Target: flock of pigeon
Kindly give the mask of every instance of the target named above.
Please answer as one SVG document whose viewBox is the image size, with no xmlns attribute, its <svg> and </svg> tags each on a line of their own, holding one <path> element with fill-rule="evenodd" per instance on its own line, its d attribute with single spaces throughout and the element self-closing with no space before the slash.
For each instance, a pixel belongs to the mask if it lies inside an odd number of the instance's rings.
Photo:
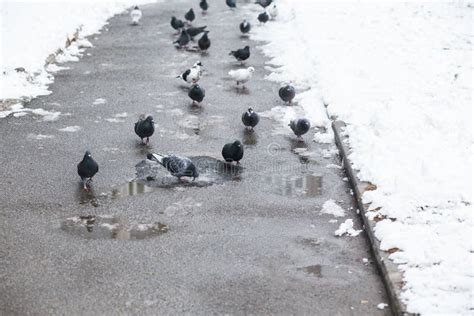
<svg viewBox="0 0 474 316">
<path fill-rule="evenodd" d="M 199 51 L 204 52 L 210 48 L 211 44 L 206 26 L 198 27 L 193 27 L 192 23 L 195 18 L 195 14 L 192 8 L 184 15 L 185 22 L 173 16 L 171 20 L 171 27 L 177 31 L 179 35 L 178 39 L 173 42 L 180 49 L 187 49 L 189 44 L 197 35 L 202 34 L 198 42 Z M 171 174 L 181 180 L 182 177 L 190 177 L 194 179 L 200 175 L 197 168 L 189 158 L 175 155 L 164 155 L 156 153 L 148 153 L 147 159 L 156 161 L 166 168 Z M 197 84 L 202 75 L 202 64 L 199 60 L 190 68 L 177 77 L 192 85 L 187 95 L 192 99 L 192 106 L 199 105 L 205 97 L 205 90 Z M 92 157 L 90 152 L 87 150 L 82 160 L 77 166 L 78 173 L 81 178 L 84 190 L 89 192 L 92 179 L 99 169 L 98 163 Z M 148 143 L 155 130 L 153 117 L 142 115 L 135 124 L 134 131 L 140 137 L 142 145 Z M 238 162 L 243 158 L 244 150 L 241 142 L 237 140 L 223 146 L 222 155 L 226 163 Z M 278 13 L 277 5 L 271 0 L 258 0 L 254 2 L 266 10 L 258 15 L 259 23 L 265 23 L 270 19 L 274 19 Z M 246 89 L 244 84 L 250 80 L 255 69 L 251 67 L 228 71 L 229 75 L 242 89 Z M 310 128 L 310 121 L 304 117 L 290 121 L 288 125 L 299 140 Z M 245 127 L 251 130 L 259 123 L 259 115 L 251 108 L 242 114 L 242 121 Z M 286 85 L 279 89 L 279 97 L 290 105 L 296 93 L 294 86 Z M 236 58 L 242 65 L 250 56 L 250 46 L 245 47 L 228 53 Z M 142 12 L 136 5 L 131 12 L 132 25 L 137 25 L 142 17 Z M 238 25 L 242 34 L 250 33 L 251 25 L 246 19 Z M 203 14 L 206 14 L 209 7 L 207 0 L 200 0 L 199 4 Z M 224 0 L 228 7 L 232 10 L 236 8 L 236 0 Z"/>
</svg>

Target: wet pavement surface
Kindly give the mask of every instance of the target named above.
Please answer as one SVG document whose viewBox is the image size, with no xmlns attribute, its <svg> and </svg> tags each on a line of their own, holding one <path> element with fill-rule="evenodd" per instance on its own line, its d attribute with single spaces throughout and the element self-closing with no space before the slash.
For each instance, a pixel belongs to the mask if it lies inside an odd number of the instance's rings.
<svg viewBox="0 0 474 316">
<path fill-rule="evenodd" d="M 128 12 L 114 17 L 101 33 L 90 38 L 93 45 L 79 62 L 64 64 L 71 68 L 56 74 L 51 95 L 37 98 L 25 106 L 62 112 L 57 120 L 45 121 L 43 117 L 31 114 L 0 119 L 1 176 L 0 183 L 0 314 L 248 314 L 304 314 L 339 315 L 384 314 L 375 305 L 387 301 L 382 283 L 374 266 L 363 263 L 362 258 L 371 258 L 365 236 L 335 238 L 334 231 L 339 227 L 332 216 L 320 214 L 322 204 L 329 199 L 335 199 L 361 229 L 343 171 L 329 166 L 339 163 L 334 146 L 311 142 L 312 135 L 305 135 L 305 143 L 299 142 L 271 116 L 263 115 L 254 132 L 245 131 L 240 118 L 249 106 L 262 113 L 283 105 L 278 96 L 279 85 L 266 80 L 265 59 L 255 47 L 260 44 L 240 36 L 238 26 L 248 10 L 229 11 L 224 3 L 213 3 L 206 17 L 198 13 L 194 25 L 208 25 L 212 46 L 207 54 L 175 49 L 169 20 L 172 15 L 182 16 L 192 5 L 197 12 L 198 2 L 170 1 L 165 3 L 143 6 L 143 23 L 130 27 Z M 198 164 L 202 175 L 193 182 L 180 182 L 155 163 L 145 159 L 148 151 L 186 155 Z M 244 92 L 236 89 L 226 72 L 240 66 L 227 52 L 250 44 L 252 54 L 246 65 L 255 67 L 256 73 Z M 200 85 L 207 90 L 201 107 L 192 107 L 185 84 L 174 77 L 201 59 L 205 70 Z M 91 192 L 82 192 L 75 166 L 88 148 L 100 166 Z M 154 115 L 157 129 L 148 146 L 142 146 L 133 131 L 133 124 L 141 113 Z M 241 140 L 246 150 L 240 166 L 224 164 L 221 157 L 221 146 L 236 139 Z M 67 126 L 81 126 L 77 132 L 59 131 Z"/>
</svg>

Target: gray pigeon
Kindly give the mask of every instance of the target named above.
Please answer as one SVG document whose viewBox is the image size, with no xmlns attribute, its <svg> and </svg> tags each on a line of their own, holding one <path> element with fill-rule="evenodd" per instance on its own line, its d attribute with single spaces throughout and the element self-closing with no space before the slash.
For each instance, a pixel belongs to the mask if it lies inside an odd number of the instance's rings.
<svg viewBox="0 0 474 316">
<path fill-rule="evenodd" d="M 236 0 L 226 0 L 226 2 L 227 6 L 231 8 L 231 9 L 236 8 Z"/>
<path fill-rule="evenodd" d="M 272 0 L 258 0 L 254 3 L 257 4 L 258 4 L 264 8 L 265 8 L 271 4 L 272 2 Z"/>
<path fill-rule="evenodd" d="M 295 96 L 296 92 L 294 87 L 291 85 L 287 85 L 282 87 L 279 89 L 279 95 L 282 100 L 291 104 L 292 101 Z"/>
<path fill-rule="evenodd" d="M 263 12 L 258 15 L 258 21 L 262 23 L 266 23 L 269 19 L 270 18 L 266 11 Z"/>
<path fill-rule="evenodd" d="M 201 0 L 199 5 L 203 12 L 203 14 L 206 14 L 209 7 L 209 6 L 206 0 Z"/>
<path fill-rule="evenodd" d="M 205 96 L 205 90 L 202 88 L 197 84 L 194 84 L 190 90 L 189 89 L 188 95 L 193 101 L 193 106 L 195 103 L 199 103 L 198 104 L 202 102 Z"/>
<path fill-rule="evenodd" d="M 147 155 L 147 159 L 156 161 L 165 167 L 170 173 L 172 175 L 179 178 L 181 181 L 181 177 L 192 177 L 193 180 L 199 176 L 198 170 L 194 164 L 190 159 L 186 157 L 182 157 L 174 155 L 163 155 L 156 153 L 150 153 Z"/>
<path fill-rule="evenodd" d="M 191 38 L 192 39 L 197 35 L 205 31 L 205 28 L 208 26 L 204 26 L 200 27 L 190 27 L 186 29 L 187 32 Z"/>
<path fill-rule="evenodd" d="M 250 107 L 247 112 L 244 112 L 242 116 L 242 120 L 243 124 L 247 127 L 251 127 L 251 131 L 259 122 L 259 116 L 256 112 L 255 113 L 251 107 Z"/>
<path fill-rule="evenodd" d="M 243 157 L 244 151 L 242 143 L 238 140 L 237 140 L 232 143 L 228 143 L 224 145 L 222 151 L 222 155 L 225 161 L 227 162 L 231 162 L 236 161 L 238 165 L 240 161 Z"/>
<path fill-rule="evenodd" d="M 187 20 L 190 25 L 195 18 L 195 15 L 193 10 L 192 8 L 184 15 L 186 16 L 184 16 L 186 20 Z"/>
<path fill-rule="evenodd" d="M 250 49 L 248 45 L 243 48 L 235 50 L 236 51 L 232 51 L 228 54 L 234 56 L 237 60 L 241 62 L 244 61 L 250 57 Z"/>
<path fill-rule="evenodd" d="M 296 119 L 289 122 L 291 123 L 287 126 L 291 126 L 290 127 L 294 133 L 298 138 L 301 138 L 301 135 L 303 135 L 308 132 L 311 126 L 311 125 L 308 119 L 304 118 L 299 118 L 301 119 Z"/>
<path fill-rule="evenodd" d="M 150 143 L 149 142 L 149 138 L 153 135 L 155 129 L 154 128 L 154 121 L 152 116 L 148 116 L 145 120 L 144 116 L 141 116 L 137 122 L 135 124 L 134 128 L 135 132 L 141 139 L 142 145 L 143 143 L 143 139 L 147 137 L 146 144 Z"/>
<path fill-rule="evenodd" d="M 79 176 L 80 176 L 83 183 L 83 187 L 85 191 L 89 191 L 90 186 L 90 182 L 92 182 L 92 177 L 98 172 L 99 168 L 98 164 L 97 163 L 92 157 L 90 152 L 86 151 L 84 156 L 82 160 L 77 166 L 77 171 Z"/>
<path fill-rule="evenodd" d="M 178 19 L 174 16 L 172 16 L 171 22 L 171 26 L 176 30 L 178 30 L 184 27 L 184 22 L 182 20 Z"/>
<path fill-rule="evenodd" d="M 201 51 L 206 51 L 211 46 L 211 42 L 208 36 L 209 31 L 205 31 L 204 33 L 198 41 L 198 47 L 199 47 Z"/>
<path fill-rule="evenodd" d="M 185 47 L 188 45 L 191 39 L 190 35 L 189 35 L 185 29 L 183 29 L 179 38 L 174 42 L 172 43 L 176 43 L 178 44 L 180 48 Z"/>
<path fill-rule="evenodd" d="M 247 20 L 243 20 L 243 22 L 239 25 L 240 29 L 240 31 L 244 34 L 248 33 L 251 29 L 251 25 Z"/>
</svg>

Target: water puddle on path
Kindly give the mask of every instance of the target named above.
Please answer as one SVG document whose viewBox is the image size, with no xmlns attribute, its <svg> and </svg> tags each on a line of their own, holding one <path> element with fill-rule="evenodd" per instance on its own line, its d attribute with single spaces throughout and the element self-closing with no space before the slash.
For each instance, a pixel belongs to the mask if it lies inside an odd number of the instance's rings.
<svg viewBox="0 0 474 316">
<path fill-rule="evenodd" d="M 68 218 L 61 222 L 61 229 L 66 232 L 75 235 L 88 239 L 108 239 L 131 240 L 139 240 L 152 237 L 155 237 L 165 233 L 168 231 L 168 226 L 159 222 L 147 223 L 132 222 L 120 217 L 87 215 L 89 216 L 76 216 Z"/>
<path fill-rule="evenodd" d="M 285 196 L 294 197 L 315 197 L 321 195 L 322 189 L 322 176 L 310 174 L 306 175 L 300 176 L 275 176 L 267 177 L 267 182 L 271 183 L 274 193 Z"/>
<path fill-rule="evenodd" d="M 297 269 L 297 270 L 306 272 L 306 273 L 319 278 L 324 278 L 322 277 L 331 278 L 341 278 L 342 276 L 342 270 L 337 267 L 332 267 L 332 266 L 316 264 L 317 265 L 312 265 L 304 267 L 298 268 Z"/>
</svg>

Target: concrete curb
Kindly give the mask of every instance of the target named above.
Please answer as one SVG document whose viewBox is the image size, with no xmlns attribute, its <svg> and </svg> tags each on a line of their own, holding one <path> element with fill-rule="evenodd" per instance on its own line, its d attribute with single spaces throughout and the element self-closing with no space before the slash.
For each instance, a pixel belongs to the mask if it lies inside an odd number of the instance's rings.
<svg viewBox="0 0 474 316">
<path fill-rule="evenodd" d="M 369 205 L 362 202 L 362 194 L 366 191 L 375 189 L 375 186 L 369 183 L 359 181 L 348 158 L 350 152 L 349 148 L 344 140 L 348 137 L 344 135 L 342 129 L 347 125 L 342 121 L 336 121 L 331 124 L 335 135 L 335 141 L 344 165 L 345 172 L 349 180 L 364 226 L 365 231 L 368 237 L 372 252 L 381 275 L 386 289 L 391 309 L 395 315 L 416 315 L 407 312 L 406 305 L 401 301 L 400 296 L 403 284 L 402 274 L 394 263 L 388 257 L 390 253 L 380 250 L 380 242 L 375 236 L 374 231 L 375 221 L 368 219 L 366 215 Z"/>
</svg>

